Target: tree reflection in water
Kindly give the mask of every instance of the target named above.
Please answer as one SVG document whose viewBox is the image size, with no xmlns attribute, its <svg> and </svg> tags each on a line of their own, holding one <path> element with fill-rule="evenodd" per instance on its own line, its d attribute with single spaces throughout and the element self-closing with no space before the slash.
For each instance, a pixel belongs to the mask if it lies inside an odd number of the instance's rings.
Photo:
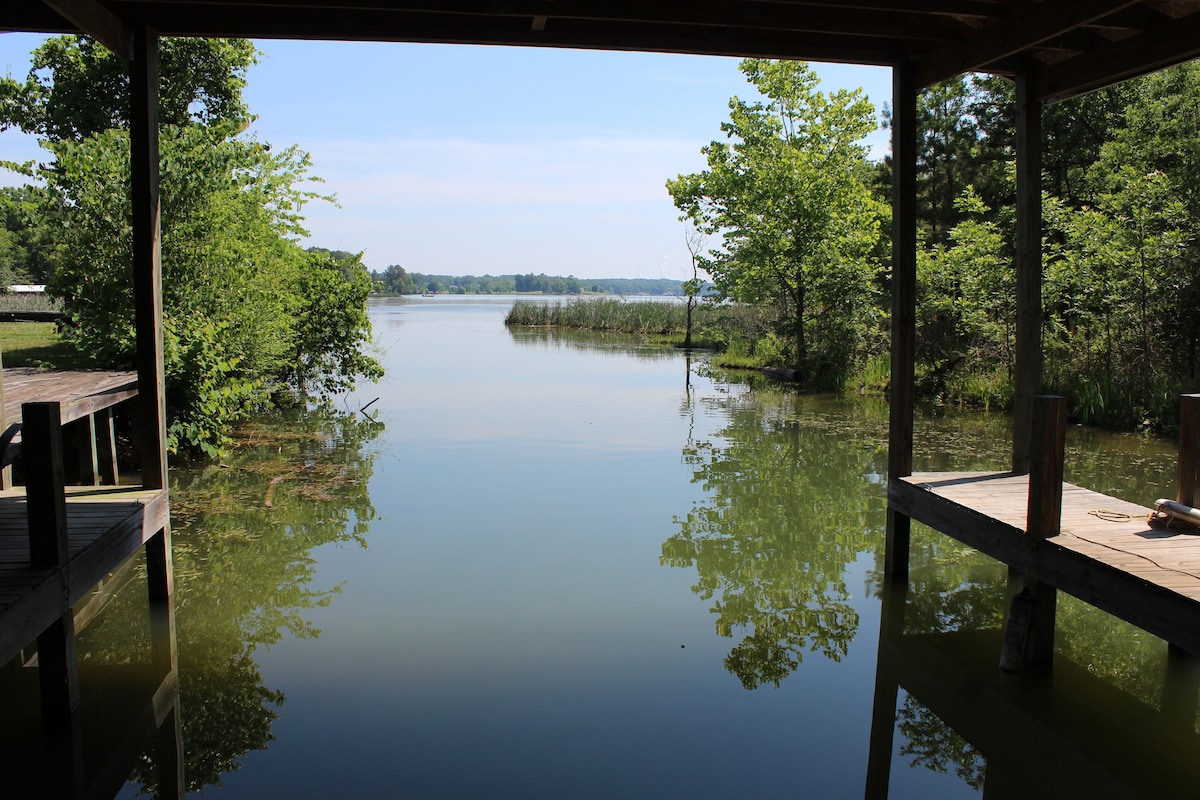
<svg viewBox="0 0 1200 800">
<path fill-rule="evenodd" d="M 289 412 L 246 427 L 238 433 L 239 446 L 226 461 L 201 468 L 172 470 L 171 492 L 184 767 L 188 791 L 219 784 L 223 774 L 236 769 L 245 753 L 266 747 L 285 694 L 265 686 L 254 656 L 259 647 L 268 647 L 284 637 L 314 638 L 320 635 L 304 612 L 328 605 L 342 588 L 314 586 L 316 562 L 311 549 L 333 542 L 367 544 L 366 536 L 376 513 L 367 492 L 376 456 L 367 445 L 384 430 L 382 421 L 321 407 Z M 145 613 L 144 599 L 125 591 L 88 632 L 114 657 L 127 657 L 132 643 L 123 631 L 137 631 Z M 156 791 L 154 772 L 145 759 L 132 778 L 148 794 Z M 104 653 L 91 648 L 92 658 L 104 658 Z"/>
<path fill-rule="evenodd" d="M 689 443 L 683 452 L 684 462 L 694 468 L 692 482 L 701 484 L 706 494 L 685 517 L 675 519 L 680 531 L 662 544 L 661 564 L 698 570 L 698 581 L 692 590 L 706 601 L 715 598 L 716 632 L 725 637 L 742 636 L 725 659 L 725 665 L 748 690 L 766 684 L 777 686 L 802 662 L 806 650 L 840 661 L 858 630 L 858 618 L 846 580 L 847 567 L 861 555 L 873 551 L 884 522 L 883 496 L 879 483 L 885 460 L 883 430 L 867 411 L 831 414 L 820 411 L 820 401 L 789 393 L 757 394 L 750 400 L 739 395 L 715 398 L 729 422 L 710 440 Z"/>
</svg>

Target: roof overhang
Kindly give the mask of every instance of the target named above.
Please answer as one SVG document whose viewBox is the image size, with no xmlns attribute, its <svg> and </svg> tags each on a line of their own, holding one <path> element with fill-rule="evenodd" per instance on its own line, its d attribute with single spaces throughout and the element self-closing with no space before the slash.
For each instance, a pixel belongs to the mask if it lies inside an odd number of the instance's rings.
<svg viewBox="0 0 1200 800">
<path fill-rule="evenodd" d="M 0 29 L 91 34 L 119 53 L 126 52 L 124 25 L 148 25 L 162 35 L 536 46 L 781 58 L 891 66 L 911 62 L 922 87 L 972 70 L 1003 75 L 1030 74 L 1039 98 L 1056 101 L 1200 56 L 1200 0 L 756 0 L 363 0 L 6 0 L 0 11 Z"/>
</svg>

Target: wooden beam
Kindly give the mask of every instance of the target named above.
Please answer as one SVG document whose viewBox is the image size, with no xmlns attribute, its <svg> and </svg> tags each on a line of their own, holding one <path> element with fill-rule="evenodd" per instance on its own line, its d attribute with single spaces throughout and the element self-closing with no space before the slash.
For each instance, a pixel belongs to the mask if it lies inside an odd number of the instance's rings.
<svg viewBox="0 0 1200 800">
<path fill-rule="evenodd" d="M 133 59 L 130 63 L 131 93 L 130 123 L 133 254 L 133 268 L 138 384 L 138 415 L 135 424 L 135 434 L 142 466 L 142 483 L 146 488 L 164 489 L 167 485 L 166 424 L 163 349 L 162 283 L 159 178 L 158 105 L 159 55 L 157 31 L 140 25 L 133 33 Z"/>
<path fill-rule="evenodd" d="M 1032 94 L 1032 76 L 1023 72 L 1016 80 L 1016 186 L 1017 190 L 1016 229 L 1016 351 L 1012 471 L 1026 474 L 1030 468 L 1030 438 L 1034 397 L 1041 392 L 1042 374 L 1041 239 L 1041 105 Z"/>
<path fill-rule="evenodd" d="M 915 389 L 916 276 L 917 248 L 916 244 L 917 90 L 913 66 L 907 63 L 893 68 L 892 167 L 893 171 L 892 296 L 889 445 L 888 458 L 889 482 L 912 473 L 913 426 Z M 884 573 L 895 579 L 907 579 L 911 521 L 888 502 Z"/>
<path fill-rule="evenodd" d="M 1108 15 L 1139 4 L 1140 0 L 1061 0 L 1029 4 L 1015 4 L 1012 15 L 1003 22 L 986 26 L 973 35 L 947 45 L 917 61 L 917 82 L 924 87 L 969 71 L 981 70 L 993 63 L 1030 49 L 1080 27 L 1097 21 Z"/>
<path fill-rule="evenodd" d="M 1160 25 L 1139 35 L 1115 42 L 1093 51 L 1042 69 L 1035 83 L 1035 95 L 1046 102 L 1054 102 L 1082 94 L 1200 57 L 1200 11 L 1179 19 L 1165 19 Z"/>
<path fill-rule="evenodd" d="M 131 58 L 130 45 L 125 26 L 122 21 L 97 0 L 42 0 L 42 2 L 78 28 L 79 31 L 88 35 L 102 44 L 125 62 L 129 62 Z"/>
</svg>

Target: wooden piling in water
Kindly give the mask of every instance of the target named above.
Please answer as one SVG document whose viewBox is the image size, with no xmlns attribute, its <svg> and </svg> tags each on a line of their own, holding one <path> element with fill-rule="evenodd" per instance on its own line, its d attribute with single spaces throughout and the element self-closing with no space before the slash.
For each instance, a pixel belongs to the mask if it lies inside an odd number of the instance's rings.
<svg viewBox="0 0 1200 800">
<path fill-rule="evenodd" d="M 1066 415 L 1066 398 L 1059 396 L 1042 395 L 1032 399 L 1033 423 L 1029 442 L 1030 466 L 1025 538 L 1025 559 L 1022 590 L 1013 597 L 1006 623 L 1000 667 L 1006 671 L 1018 671 L 1027 665 L 1049 665 L 1053 658 L 1057 589 L 1035 578 L 1040 542 L 1058 535 L 1061 525 Z"/>
</svg>

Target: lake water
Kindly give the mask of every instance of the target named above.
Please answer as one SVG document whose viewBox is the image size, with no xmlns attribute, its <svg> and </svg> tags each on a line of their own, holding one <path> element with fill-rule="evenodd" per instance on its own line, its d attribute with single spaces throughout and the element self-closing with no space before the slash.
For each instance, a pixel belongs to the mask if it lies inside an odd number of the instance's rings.
<svg viewBox="0 0 1200 800">
<path fill-rule="evenodd" d="M 510 297 L 379 301 L 370 310 L 387 377 L 320 412 L 299 413 L 246 431 L 249 447 L 223 464 L 173 474 L 182 779 L 190 795 L 225 798 L 621 798 L 864 797 L 929 798 L 1195 796 L 1195 708 L 1162 703 L 1166 644 L 1068 598 L 1060 599 L 1059 655 L 1052 677 L 1002 675 L 996 668 L 1005 593 L 1004 569 L 937 534 L 916 530 L 906 611 L 882 585 L 887 409 L 881 402 L 795 394 L 757 379 L 747 383 L 714 378 L 703 355 L 637 346 L 626 340 L 504 329 Z M 1068 479 L 1145 504 L 1173 492 L 1175 456 L 1170 444 L 1073 429 L 1068 440 Z M 1009 432 L 1004 417 L 926 412 L 917 423 L 917 470 L 1006 467 Z M 149 653 L 142 580 L 137 576 L 79 636 L 85 668 L 136 662 Z M 161 787 L 161 739 L 130 766 L 118 797 L 134 797 Z M 89 714 L 109 713 L 117 694 L 102 681 Z M 904 632 L 881 622 L 885 595 L 888 618 L 904 613 Z"/>
</svg>

